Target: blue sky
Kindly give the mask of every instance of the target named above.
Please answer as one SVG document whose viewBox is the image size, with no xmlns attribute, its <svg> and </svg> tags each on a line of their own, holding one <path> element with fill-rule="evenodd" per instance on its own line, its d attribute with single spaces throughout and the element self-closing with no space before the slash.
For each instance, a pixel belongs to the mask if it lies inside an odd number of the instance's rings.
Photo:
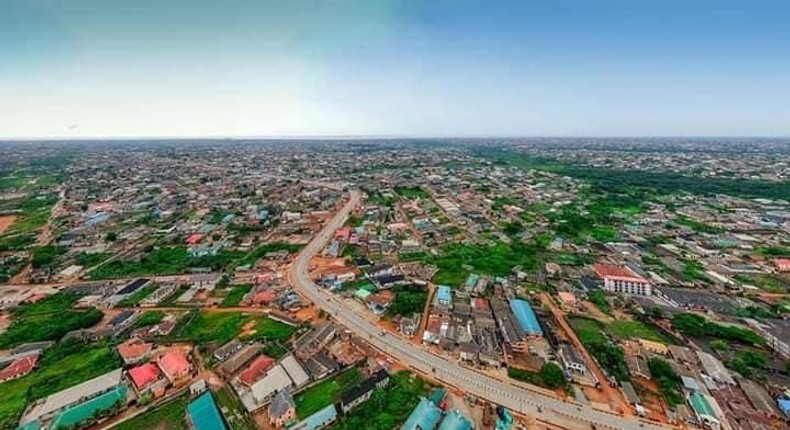
<svg viewBox="0 0 790 430">
<path fill-rule="evenodd" d="M 787 1 L 669 0 L 658 1 L 580 0 L 527 1 L 337 0 L 247 1 L 161 0 L 4 0 L 0 2 L 0 137 L 165 136 L 308 136 L 337 135 L 440 136 L 537 136 L 692 135 L 789 136 L 790 130 L 790 5 Z"/>
</svg>

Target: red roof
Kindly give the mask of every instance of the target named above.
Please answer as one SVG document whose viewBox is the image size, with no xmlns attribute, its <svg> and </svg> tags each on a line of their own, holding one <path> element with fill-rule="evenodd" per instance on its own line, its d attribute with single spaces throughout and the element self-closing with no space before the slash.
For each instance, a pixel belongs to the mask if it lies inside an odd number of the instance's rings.
<svg viewBox="0 0 790 430">
<path fill-rule="evenodd" d="M 140 390 L 144 388 L 159 379 L 159 371 L 156 365 L 152 363 L 146 363 L 146 364 L 130 369 L 128 373 L 137 389 Z"/>
<path fill-rule="evenodd" d="M 641 282 L 647 282 L 643 278 L 635 274 L 627 268 L 619 266 L 606 264 L 593 264 L 593 270 L 602 278 L 612 278 L 620 280 L 627 280 Z"/>
<path fill-rule="evenodd" d="M 4 381 L 24 376 L 31 372 L 36 366 L 38 359 L 38 354 L 35 354 L 18 359 L 14 361 L 9 365 L 0 371 L 0 381 Z"/>
<path fill-rule="evenodd" d="M 487 300 L 483 298 L 473 298 L 472 301 L 472 307 L 476 310 L 486 311 L 490 311 L 490 306 L 488 300 Z"/>
<path fill-rule="evenodd" d="M 258 304 L 268 304 L 276 299 L 276 293 L 270 290 L 266 290 L 255 294 L 252 300 L 253 303 Z"/>
<path fill-rule="evenodd" d="M 350 227 L 346 227 L 339 229 L 335 234 L 336 239 L 337 238 L 346 238 L 350 236 L 351 231 Z"/>
<path fill-rule="evenodd" d="M 150 352 L 152 348 L 152 345 L 137 338 L 132 338 L 118 345 L 117 350 L 124 361 L 131 361 L 142 358 Z"/>
<path fill-rule="evenodd" d="M 271 368 L 273 367 L 275 362 L 272 358 L 262 354 L 255 359 L 250 365 L 241 372 L 239 378 L 241 382 L 249 386 L 253 384 Z"/>
<path fill-rule="evenodd" d="M 186 239 L 186 243 L 190 245 L 193 245 L 198 243 L 202 239 L 203 235 L 204 234 L 196 233 L 191 235 Z"/>
<path fill-rule="evenodd" d="M 158 363 L 159 366 L 167 377 L 171 379 L 177 378 L 186 374 L 190 371 L 191 367 L 189 362 L 182 351 L 177 349 L 174 349 L 169 351 L 159 358 Z"/>
<path fill-rule="evenodd" d="M 790 268 L 790 259 L 786 258 L 780 258 L 774 260 L 774 263 L 778 268 L 783 269 Z"/>
</svg>

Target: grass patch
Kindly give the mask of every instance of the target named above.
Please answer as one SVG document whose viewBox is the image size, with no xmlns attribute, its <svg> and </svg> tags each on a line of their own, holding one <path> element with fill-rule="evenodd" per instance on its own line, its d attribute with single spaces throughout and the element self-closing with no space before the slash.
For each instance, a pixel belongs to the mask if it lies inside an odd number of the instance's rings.
<svg viewBox="0 0 790 430">
<path fill-rule="evenodd" d="M 21 305 L 12 311 L 12 323 L 8 330 L 0 335 L 0 349 L 11 348 L 26 342 L 49 341 L 58 340 L 71 331 L 91 327 L 100 321 L 103 316 L 102 312 L 95 308 L 81 311 L 73 310 L 73 306 L 80 297 L 74 293 L 59 293 L 43 299 L 35 303 L 28 303 Z"/>
<path fill-rule="evenodd" d="M 515 240 L 510 244 L 498 243 L 491 247 L 479 245 L 473 245 L 451 244 L 444 247 L 442 255 L 426 261 L 437 266 L 439 270 L 434 278 L 434 282 L 445 285 L 456 286 L 464 282 L 470 271 L 465 266 L 471 267 L 477 273 L 499 276 L 504 276 L 510 273 L 515 266 L 521 266 L 524 270 L 533 271 L 538 269 L 540 254 L 546 249 L 539 243 L 525 243 L 521 241 Z"/>
<path fill-rule="evenodd" d="M 430 197 L 422 188 L 418 187 L 395 187 L 395 192 L 402 197 L 406 198 L 417 199 L 415 198 L 422 199 L 426 199 Z"/>
<path fill-rule="evenodd" d="M 630 378 L 624 358 L 624 351 L 619 347 L 613 344 L 605 334 L 603 325 L 597 321 L 585 318 L 570 318 L 569 321 L 576 332 L 580 340 L 587 350 L 591 354 L 595 357 L 601 367 L 607 371 L 619 381 L 628 381 Z"/>
<path fill-rule="evenodd" d="M 86 268 L 93 267 L 103 262 L 113 255 L 109 253 L 79 253 L 75 258 L 75 263 L 78 265 Z"/>
<path fill-rule="evenodd" d="M 161 311 L 150 311 L 142 314 L 133 324 L 133 328 L 140 328 L 149 326 L 157 324 L 163 320 L 165 313 Z"/>
<path fill-rule="evenodd" d="M 113 261 L 98 268 L 90 273 L 91 279 L 109 279 L 125 277 L 174 275 L 184 272 L 189 267 L 206 267 L 216 271 L 222 270 L 243 257 L 243 253 L 237 251 L 221 250 L 215 255 L 209 255 L 198 257 L 190 256 L 186 247 L 182 246 L 153 249 L 136 261 Z"/>
<path fill-rule="evenodd" d="M 117 430 L 159 429 L 176 430 L 186 430 L 189 428 L 186 420 L 186 409 L 190 400 L 187 395 L 183 395 L 164 404 L 155 407 L 138 416 L 112 427 Z"/>
<path fill-rule="evenodd" d="M 304 245 L 290 244 L 282 242 L 277 242 L 275 243 L 261 245 L 257 247 L 244 257 L 236 264 L 237 266 L 252 265 L 256 263 L 259 259 L 264 257 L 267 254 L 272 252 L 287 251 L 290 253 L 295 253 L 301 250 Z"/>
<path fill-rule="evenodd" d="M 294 399 L 296 406 L 297 415 L 300 419 L 304 419 L 325 407 L 338 401 L 341 394 L 360 383 L 362 379 L 362 375 L 359 369 L 354 367 L 320 383 L 301 393 Z"/>
<path fill-rule="evenodd" d="M 588 294 L 588 300 L 594 304 L 602 312 L 608 315 L 612 316 L 612 311 L 611 306 L 607 299 L 606 293 L 600 289 L 591 290 Z"/>
<path fill-rule="evenodd" d="M 174 336 L 175 339 L 192 341 L 196 343 L 207 344 L 216 344 L 220 345 L 226 343 L 239 335 L 245 323 L 251 319 L 251 315 L 238 312 L 214 312 L 196 311 L 185 317 L 183 324 Z"/>
<path fill-rule="evenodd" d="M 121 366 L 120 360 L 110 346 L 84 344 L 75 340 L 70 340 L 54 346 L 45 352 L 36 370 L 26 376 L 0 384 L 0 429 L 15 428 L 26 404 L 108 372 Z"/>
<path fill-rule="evenodd" d="M 527 370 L 514 368 L 508 368 L 508 375 L 510 378 L 547 388 L 554 389 L 559 388 L 566 385 L 566 380 L 562 369 L 557 364 L 550 362 L 546 362 L 542 367 L 539 373 Z"/>
<path fill-rule="evenodd" d="M 255 333 L 245 338 L 264 340 L 268 342 L 273 341 L 279 342 L 289 340 L 296 331 L 296 328 L 286 324 L 271 319 L 266 317 L 262 317 L 257 320 L 254 329 Z"/>
<path fill-rule="evenodd" d="M 422 313 L 428 299 L 428 294 L 427 290 L 415 291 L 411 291 L 407 290 L 401 286 L 396 286 L 391 289 L 395 294 L 395 298 L 387 309 L 386 314 L 389 316 L 397 316 L 395 315 L 409 316 L 416 313 Z"/>
<path fill-rule="evenodd" d="M 241 301 L 247 293 L 251 290 L 252 286 L 251 284 L 244 284 L 242 285 L 234 286 L 226 296 L 225 296 L 220 304 L 221 307 L 233 307 L 238 306 Z"/>
<path fill-rule="evenodd" d="M 119 304 L 121 306 L 126 306 L 128 307 L 135 306 L 160 287 L 154 283 L 149 283 L 149 284 L 139 289 L 129 296 L 122 300 Z"/>
<path fill-rule="evenodd" d="M 733 326 L 722 325 L 709 321 L 704 317 L 700 315 L 689 313 L 679 313 L 674 316 L 672 322 L 673 328 L 687 335 L 695 337 L 710 337 L 739 342 L 743 344 L 757 346 L 765 345 L 765 339 L 749 329 Z"/>
<path fill-rule="evenodd" d="M 631 320 L 617 320 L 607 324 L 607 330 L 614 335 L 622 339 L 634 339 L 639 338 L 664 343 L 668 340 L 654 327 L 639 321 Z"/>
<path fill-rule="evenodd" d="M 401 371 L 391 376 L 391 383 L 386 389 L 376 389 L 370 400 L 363 406 L 354 409 L 348 414 L 342 417 L 332 430 L 390 430 L 402 424 L 420 401 L 420 397 L 428 395 L 432 388 L 427 382 L 406 371 Z"/>
<path fill-rule="evenodd" d="M 231 430 L 259 430 L 257 425 L 246 411 L 240 400 L 226 388 L 223 388 L 214 393 L 218 405 L 227 412 L 223 414 Z"/>
</svg>

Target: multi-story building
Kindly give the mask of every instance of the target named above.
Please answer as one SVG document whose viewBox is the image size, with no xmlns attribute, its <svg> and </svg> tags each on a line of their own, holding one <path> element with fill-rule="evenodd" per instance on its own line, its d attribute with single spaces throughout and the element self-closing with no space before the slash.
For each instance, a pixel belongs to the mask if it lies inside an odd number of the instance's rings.
<svg viewBox="0 0 790 430">
<path fill-rule="evenodd" d="M 593 269 L 598 276 L 604 280 L 604 289 L 609 292 L 640 295 L 652 295 L 652 288 L 650 282 L 627 268 L 619 266 L 606 264 L 594 264 Z"/>
</svg>

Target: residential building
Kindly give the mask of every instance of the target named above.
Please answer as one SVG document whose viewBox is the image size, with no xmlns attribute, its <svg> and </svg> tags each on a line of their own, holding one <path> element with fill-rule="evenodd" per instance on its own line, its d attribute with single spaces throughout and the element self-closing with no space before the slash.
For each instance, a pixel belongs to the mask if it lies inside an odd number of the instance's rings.
<svg viewBox="0 0 790 430">
<path fill-rule="evenodd" d="M 604 280 L 604 289 L 609 292 L 626 294 L 645 295 L 651 295 L 652 291 L 650 282 L 627 268 L 608 264 L 594 264 L 593 269 L 598 276 Z"/>
<path fill-rule="evenodd" d="M 227 430 L 228 428 L 217 405 L 214 400 L 211 392 L 205 392 L 189 404 L 187 408 L 187 415 L 189 422 L 194 430 Z"/>
<path fill-rule="evenodd" d="M 287 388 L 276 393 L 272 399 L 268 409 L 268 412 L 270 423 L 276 427 L 282 427 L 287 423 L 296 418 L 295 404 L 292 396 L 290 390 Z"/>
</svg>

